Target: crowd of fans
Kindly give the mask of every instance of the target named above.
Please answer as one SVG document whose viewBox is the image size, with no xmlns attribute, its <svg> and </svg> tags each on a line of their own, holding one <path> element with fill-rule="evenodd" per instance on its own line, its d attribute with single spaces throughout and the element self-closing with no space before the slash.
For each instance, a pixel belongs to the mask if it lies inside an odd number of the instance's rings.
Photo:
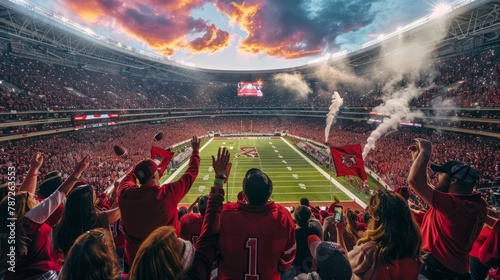
<svg viewBox="0 0 500 280">
<path fill-rule="evenodd" d="M 25 154 L 26 147 L 33 147 L 46 154 L 53 154 L 45 166 L 44 174 L 56 169 L 68 175 L 71 165 L 63 159 L 65 154 L 90 152 L 93 165 L 86 179 L 100 188 L 105 188 L 122 175 L 137 160 L 148 155 L 154 134 L 160 131 L 168 131 L 169 136 L 161 144 L 165 148 L 188 138 L 191 134 L 206 135 L 210 132 L 226 134 L 235 133 L 273 133 L 277 131 L 286 131 L 291 134 L 323 143 L 325 125 L 323 119 L 279 118 L 243 118 L 234 117 L 228 118 L 187 119 L 180 121 L 170 121 L 164 124 L 140 124 L 97 129 L 89 129 L 75 132 L 9 142 L 1 148 L 2 163 L 15 162 L 18 170 L 17 181 L 22 181 L 22 175 L 28 168 L 28 158 Z M 436 143 L 434 153 L 441 155 L 444 161 L 457 158 L 468 162 L 480 172 L 483 182 L 497 182 L 500 175 L 500 158 L 498 152 L 500 144 L 492 139 L 472 135 L 438 131 L 422 128 L 402 127 L 398 130 L 380 138 L 374 150 L 370 151 L 365 159 L 365 165 L 376 173 L 391 187 L 403 186 L 407 177 L 405 169 L 410 160 L 405 148 L 416 138 L 425 136 Z M 331 128 L 329 144 L 335 146 L 358 144 L 364 145 L 363 139 L 367 139 L 374 128 L 368 124 L 341 120 Z M 122 159 L 111 153 L 114 145 L 126 147 L 130 153 L 126 159 Z M 7 173 L 4 164 L 0 183 L 7 182 Z"/>
<path fill-rule="evenodd" d="M 151 145 L 160 146 L 166 148 L 185 140 L 191 135 L 207 135 L 207 131 L 196 121 L 188 120 L 182 122 L 171 122 L 163 124 L 145 124 L 129 125 L 125 128 L 121 127 L 116 127 L 97 129 L 91 129 L 36 138 L 30 138 L 6 143 L 0 150 L 1 170 L 1 180 L 2 184 L 7 182 L 7 163 L 12 162 L 16 164 L 16 182 L 20 183 L 29 167 L 29 161 L 28 148 L 39 151 L 47 157 L 41 171 L 40 179 L 44 179 L 45 175 L 53 171 L 60 171 L 64 177 L 69 176 L 73 163 L 73 156 L 80 157 L 85 154 L 90 154 L 90 166 L 86 173 L 84 180 L 100 190 L 107 188 L 130 169 L 136 161 L 149 157 Z M 127 149 L 128 155 L 125 159 L 114 154 L 113 148 L 116 144 Z M 169 130 L 168 136 L 160 142 L 154 142 L 153 138 L 156 133 Z"/>
<path fill-rule="evenodd" d="M 149 159 L 151 145 L 168 148 L 195 135 L 283 132 L 324 143 L 325 127 L 324 118 L 215 117 L 178 119 L 159 124 L 137 124 L 79 131 L 5 142 L 0 149 L 1 219 L 13 221 L 0 229 L 0 279 L 163 279 L 260 279 L 329 279 L 471 279 L 484 279 L 489 270 L 500 266 L 498 249 L 500 225 L 486 204 L 496 204 L 495 193 L 487 186 L 497 184 L 500 178 L 500 142 L 494 138 L 413 127 L 401 127 L 382 136 L 364 159 L 364 164 L 380 177 L 390 188 L 374 192 L 365 211 L 342 208 L 342 202 L 337 200 L 324 209 L 313 207 L 305 197 L 293 211 L 269 200 L 273 189 L 272 178 L 255 167 L 247 171 L 237 203 L 224 203 L 224 183 L 230 159 L 229 152 L 223 149 L 211 159 L 216 179 L 208 197 L 197 200 L 188 210 L 180 211 L 177 205 L 190 189 L 198 173 L 200 140 L 195 136 L 180 154 L 189 159 L 189 168 L 178 181 L 160 186 L 158 164 Z M 290 107 L 328 108 L 332 98 L 323 92 L 319 83 L 313 83 L 314 93 L 302 98 L 274 84 L 267 85 L 265 97 L 257 99 L 236 98 L 236 85 L 220 84 L 201 85 L 148 80 L 93 72 L 84 69 L 54 65 L 5 54 L 0 57 L 0 78 L 15 87 L 3 86 L 0 92 L 0 110 L 4 111 L 157 108 Z M 411 106 L 423 108 L 439 107 L 449 100 L 457 107 L 478 108 L 500 106 L 500 57 L 493 49 L 482 52 L 436 61 L 434 67 L 439 74 L 432 79 L 432 86 L 411 102 Z M 334 146 L 363 144 L 375 127 L 366 123 L 340 119 L 331 129 L 327 144 Z M 380 104 L 383 84 L 378 84 L 367 95 L 344 87 L 344 107 L 372 107 Z M 494 123 L 434 121 L 433 124 L 499 133 L 499 125 Z M 67 127 L 70 123 L 2 128 L 0 134 L 20 134 Z M 496 111 L 458 111 L 455 116 L 495 119 L 500 117 Z M 1 121 L 36 120 L 49 115 L 2 115 Z M 303 139 L 296 143 L 305 152 L 315 151 L 314 158 L 324 162 L 326 158 Z M 126 155 L 115 155 L 114 146 L 125 147 Z M 154 142 L 154 135 L 163 131 L 168 137 Z M 14 195 L 5 192 L 14 185 L 17 189 Z M 429 160 L 434 173 L 427 174 Z M 417 211 L 410 210 L 408 199 Z M 9 247 L 12 238 L 17 246 Z M 430 86 L 422 81 L 416 82 L 423 86 Z"/>
<path fill-rule="evenodd" d="M 49 177 L 42 184 L 38 193 L 39 203 L 34 200 L 38 176 L 43 173 L 46 158 L 39 151 L 30 157 L 26 176 L 14 195 L 3 192 L 0 213 L 4 218 L 14 218 L 13 227 L 1 227 L 0 250 L 3 265 L 0 276 L 6 279 L 149 279 L 246 279 L 245 275 L 273 279 L 469 279 L 485 279 L 490 269 L 500 266 L 496 245 L 500 237 L 500 224 L 493 213 L 487 213 L 487 203 L 473 188 L 480 176 L 474 168 L 462 162 L 449 161 L 441 165 L 431 164 L 431 169 L 439 173 L 435 189 L 429 185 L 427 171 L 430 157 L 442 159 L 441 155 L 431 155 L 433 143 L 420 138 L 404 151 L 411 157 L 407 181 L 414 193 L 429 205 L 425 212 L 412 210 L 407 202 L 410 197 L 408 187 L 391 190 L 379 189 L 371 197 L 367 208 L 363 211 L 344 208 L 337 198 L 326 208 L 315 207 L 304 197 L 292 211 L 270 200 L 273 188 L 272 177 L 253 167 L 245 175 L 238 201 L 224 203 L 224 185 L 231 156 L 224 147 L 211 160 L 216 179 L 208 197 L 197 199 L 186 212 L 176 207 L 189 190 L 198 174 L 200 141 L 195 135 L 191 141 L 191 154 L 188 168 L 178 181 L 159 186 L 158 164 L 150 159 L 136 161 L 110 195 L 101 196 L 92 186 L 80 181 L 91 169 L 90 150 L 70 169 L 67 178 L 50 185 L 51 191 L 47 194 Z M 15 201 L 15 212 L 9 212 L 9 201 Z M 16 246 L 8 247 L 9 236 L 13 236 Z M 66 156 L 74 161 L 79 157 L 74 153 Z M 455 230 L 458 222 L 462 224 L 460 234 Z M 54 225 L 48 221 L 55 216 L 59 217 Z M 119 234 L 125 238 L 118 244 Z"/>
<path fill-rule="evenodd" d="M 328 108 L 331 102 L 331 98 L 317 81 L 310 81 L 314 92 L 307 96 L 300 96 L 281 87 L 276 83 L 270 81 L 264 85 L 265 95 L 260 98 L 236 98 L 237 85 L 224 83 L 198 84 L 167 82 L 94 72 L 83 69 L 49 64 L 6 54 L 0 57 L 0 78 L 18 88 L 18 92 L 2 88 L 0 106 L 5 111 L 51 110 L 131 108 L 174 108 L 271 107 L 299 107 Z M 452 58 L 436 61 L 433 66 L 438 74 L 433 79 L 431 88 L 423 91 L 421 95 L 410 103 L 411 106 L 426 108 L 451 106 L 459 108 L 496 107 L 500 105 L 500 89 L 497 82 L 500 74 L 500 63 L 498 50 L 487 50 L 470 55 L 463 55 Z M 344 107 L 373 107 L 382 103 L 384 82 L 376 81 L 370 91 L 352 89 L 339 83 L 339 91 L 344 99 Z M 375 74 L 365 74 L 367 79 Z"/>
</svg>

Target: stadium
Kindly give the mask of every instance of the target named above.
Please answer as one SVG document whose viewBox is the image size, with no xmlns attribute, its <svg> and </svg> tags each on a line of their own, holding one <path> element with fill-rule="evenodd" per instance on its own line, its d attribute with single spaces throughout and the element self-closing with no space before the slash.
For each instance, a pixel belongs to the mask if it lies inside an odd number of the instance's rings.
<svg viewBox="0 0 500 280">
<path fill-rule="evenodd" d="M 353 279 L 414 279 L 411 268 L 402 276 L 396 272 L 401 259 L 419 259 L 413 268 L 427 279 L 496 279 L 500 257 L 498 248 L 500 201 L 500 2 L 494 0 L 456 1 L 414 21 L 372 38 L 356 50 L 332 51 L 299 66 L 258 70 L 228 70 L 200 67 L 154 52 L 146 51 L 109 38 L 50 9 L 24 0 L 9 0 L 0 2 L 0 121 L 2 207 L 18 207 L 20 193 L 27 191 L 41 203 L 59 195 L 58 205 L 42 218 L 25 218 L 31 210 L 1 211 L 4 220 L 31 221 L 28 239 L 39 240 L 42 230 L 53 247 L 43 250 L 27 246 L 24 252 L 6 245 L 15 232 L 2 229 L 0 255 L 17 254 L 12 263 L 2 256 L 1 279 L 130 279 L 209 279 L 211 269 L 203 268 L 197 254 L 204 254 L 206 264 L 220 256 L 220 264 L 212 272 L 212 279 L 287 279 L 293 279 L 301 273 L 318 273 L 321 279 L 345 279 L 328 276 L 328 262 L 320 263 L 307 236 L 316 234 L 321 241 L 343 246 Z M 408 229 L 416 227 L 419 251 L 435 257 L 437 274 L 422 271 L 430 262 L 402 249 L 380 259 L 389 272 L 370 276 L 354 265 L 356 247 L 377 241 L 366 236 L 386 214 L 405 211 L 389 209 L 375 215 L 375 198 L 382 200 L 383 192 L 402 194 L 406 209 L 412 213 Z M 435 234 L 427 216 L 440 215 L 437 194 L 431 195 L 414 185 L 437 186 L 431 193 L 442 192 L 442 173 L 465 182 L 474 176 L 474 185 L 468 193 L 458 191 L 460 198 L 475 195 L 488 206 L 474 214 L 457 211 L 446 218 L 461 213 L 479 224 L 450 223 L 458 228 L 443 233 L 443 248 L 435 249 L 428 237 Z M 155 278 L 139 269 L 150 267 L 143 258 L 149 249 L 141 242 L 161 229 L 163 225 L 174 229 L 172 235 L 192 242 L 194 263 L 181 277 Z M 278 215 L 292 228 L 293 244 L 280 245 L 284 229 L 253 231 L 270 218 L 262 215 L 254 219 L 242 214 L 241 220 L 249 219 L 249 227 L 230 219 L 238 204 L 254 206 L 248 188 L 253 167 L 261 170 L 260 185 L 271 185 L 266 203 L 287 213 Z M 111 254 L 90 265 L 79 259 L 76 246 L 88 241 L 94 228 L 104 228 L 114 241 Z M 95 197 L 92 223 L 67 210 L 76 186 L 89 186 Z M 159 193 L 151 202 L 169 197 L 160 211 L 147 201 L 133 204 L 144 173 L 158 182 Z M 86 266 L 116 266 L 114 276 L 70 276 Z M 427 156 L 433 164 L 420 173 L 414 170 L 427 142 L 415 139 L 427 139 L 432 145 Z M 221 239 L 232 234 L 245 237 L 242 254 Z M 335 207 L 339 207 L 349 233 L 341 243 Z M 450 161 L 461 161 L 468 172 L 459 179 L 464 170 L 443 170 Z M 230 155 L 222 176 L 217 167 L 224 158 L 218 148 L 224 148 Z M 252 242 L 260 234 L 272 239 L 258 244 L 268 244 L 269 253 Z M 198 234 L 184 235 L 182 227 L 196 222 Z M 252 272 L 237 271 L 241 266 L 250 267 L 253 248 L 257 265 Z M 470 204 L 449 204 L 450 209 L 473 208 Z M 211 256 L 208 244 L 217 244 L 218 256 Z M 249 257 L 239 263 L 231 257 L 239 253 Z M 262 268 L 278 254 L 274 268 Z M 240 228 L 237 234 L 227 227 L 230 222 Z M 152 171 L 140 164 L 155 161 Z M 167 187 L 182 189 L 183 194 L 171 193 Z M 461 230 L 469 234 L 466 239 L 454 235 Z M 369 216 L 380 215 L 375 222 L 363 219 Z M 201 196 L 208 196 L 208 206 L 200 202 Z M 66 228 L 83 228 L 77 235 Z M 218 192 L 213 193 L 220 184 L 224 206 Z M 448 220 L 432 217 L 448 227 Z M 162 150 L 153 155 L 153 146 Z M 163 214 L 149 213 L 154 208 Z M 147 226 L 137 225 L 143 219 Z M 10 270 L 17 265 L 20 272 Z"/>
</svg>

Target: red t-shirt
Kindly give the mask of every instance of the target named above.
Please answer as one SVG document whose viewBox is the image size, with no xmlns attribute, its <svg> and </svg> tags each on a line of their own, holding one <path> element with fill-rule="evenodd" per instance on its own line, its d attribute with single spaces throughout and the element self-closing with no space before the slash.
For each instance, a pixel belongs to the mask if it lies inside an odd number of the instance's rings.
<svg viewBox="0 0 500 280">
<path fill-rule="evenodd" d="M 218 272 L 218 279 L 254 279 L 258 276 L 262 279 L 280 279 L 279 270 L 286 270 L 291 266 L 296 253 L 295 234 L 295 226 L 292 216 L 286 208 L 271 201 L 263 206 L 254 206 L 238 202 L 225 204 L 221 215 L 219 243 L 221 257 Z"/>
<path fill-rule="evenodd" d="M 196 244 L 196 239 L 200 236 L 202 228 L 203 221 L 203 217 L 198 213 L 188 213 L 183 216 L 180 220 L 179 230 L 181 238 L 185 240 L 191 241 L 192 244 Z"/>
<path fill-rule="evenodd" d="M 486 215 L 486 201 L 482 198 L 480 193 L 476 192 L 469 195 L 461 195 L 446 193 L 434 190 L 432 205 L 424 216 L 421 227 L 422 233 L 422 249 L 431 252 L 438 261 L 444 266 L 450 270 L 458 274 L 464 274 L 469 272 L 469 253 L 475 240 L 481 231 Z"/>
<path fill-rule="evenodd" d="M 414 259 L 412 258 L 405 258 L 400 260 L 396 260 L 391 264 L 387 266 L 383 265 L 381 261 L 377 262 L 376 275 L 377 275 L 376 279 L 393 280 L 405 279 L 406 280 L 414 280 L 418 279 L 418 277 L 422 264 Z"/>
<path fill-rule="evenodd" d="M 498 219 L 493 226 L 490 233 L 484 243 L 479 250 L 478 255 L 479 260 L 484 264 L 490 267 L 496 268 L 500 266 L 500 223 Z"/>
<path fill-rule="evenodd" d="M 132 170 L 121 182 L 118 191 L 118 204 L 120 209 L 123 228 L 125 235 L 125 260 L 128 264 L 132 263 L 139 248 L 143 241 L 157 228 L 163 226 L 171 226 L 178 227 L 178 216 L 177 205 L 187 193 L 190 189 L 198 174 L 200 159 L 198 152 L 193 152 L 187 170 L 178 181 L 159 186 L 139 187 L 136 184 L 136 178 Z"/>
<path fill-rule="evenodd" d="M 484 227 L 483 227 L 479 235 L 475 241 L 470 252 L 470 256 L 477 258 L 478 258 L 479 250 L 486 240 L 489 235 L 492 229 L 487 226 Z"/>
<path fill-rule="evenodd" d="M 416 222 L 419 226 L 422 226 L 423 219 L 425 215 L 425 212 L 419 211 L 411 211 L 412 214 Z"/>
</svg>

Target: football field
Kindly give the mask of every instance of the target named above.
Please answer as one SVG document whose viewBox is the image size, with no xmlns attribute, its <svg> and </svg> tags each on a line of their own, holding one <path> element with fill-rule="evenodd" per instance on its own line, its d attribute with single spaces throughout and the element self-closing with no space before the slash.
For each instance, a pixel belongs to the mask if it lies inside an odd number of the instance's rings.
<svg viewBox="0 0 500 280">
<path fill-rule="evenodd" d="M 252 168 L 259 168 L 269 176 L 273 182 L 273 192 L 271 199 L 278 202 L 298 202 L 302 197 L 306 197 L 311 201 L 320 201 L 329 202 L 333 201 L 333 196 L 337 196 L 341 201 L 353 201 L 352 194 L 350 198 L 342 189 L 346 189 L 333 178 L 332 172 L 327 173 L 298 150 L 295 145 L 279 137 L 236 137 L 232 138 L 213 138 L 207 144 L 203 145 L 200 153 L 201 161 L 199 174 L 193 186 L 181 203 L 192 203 L 199 195 L 208 194 L 213 183 L 215 175 L 211 166 L 212 162 L 211 155 L 216 155 L 219 147 L 227 147 L 231 154 L 232 167 L 227 185 L 224 186 L 229 201 L 236 201 L 237 194 L 242 190 L 242 182 L 246 171 Z M 183 164 L 175 173 L 164 175 L 161 182 L 175 181 L 185 172 L 187 165 Z"/>
</svg>

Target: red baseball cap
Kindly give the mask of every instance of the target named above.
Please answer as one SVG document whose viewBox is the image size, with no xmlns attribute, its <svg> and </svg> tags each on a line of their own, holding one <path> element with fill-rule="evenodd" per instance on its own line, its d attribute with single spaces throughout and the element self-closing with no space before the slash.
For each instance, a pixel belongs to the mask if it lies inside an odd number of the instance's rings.
<svg viewBox="0 0 500 280">
<path fill-rule="evenodd" d="M 137 178 L 138 178 L 140 183 L 143 184 L 148 180 L 154 175 L 158 168 L 158 165 L 151 159 L 145 159 L 137 164 L 134 168 L 134 173 Z"/>
</svg>

